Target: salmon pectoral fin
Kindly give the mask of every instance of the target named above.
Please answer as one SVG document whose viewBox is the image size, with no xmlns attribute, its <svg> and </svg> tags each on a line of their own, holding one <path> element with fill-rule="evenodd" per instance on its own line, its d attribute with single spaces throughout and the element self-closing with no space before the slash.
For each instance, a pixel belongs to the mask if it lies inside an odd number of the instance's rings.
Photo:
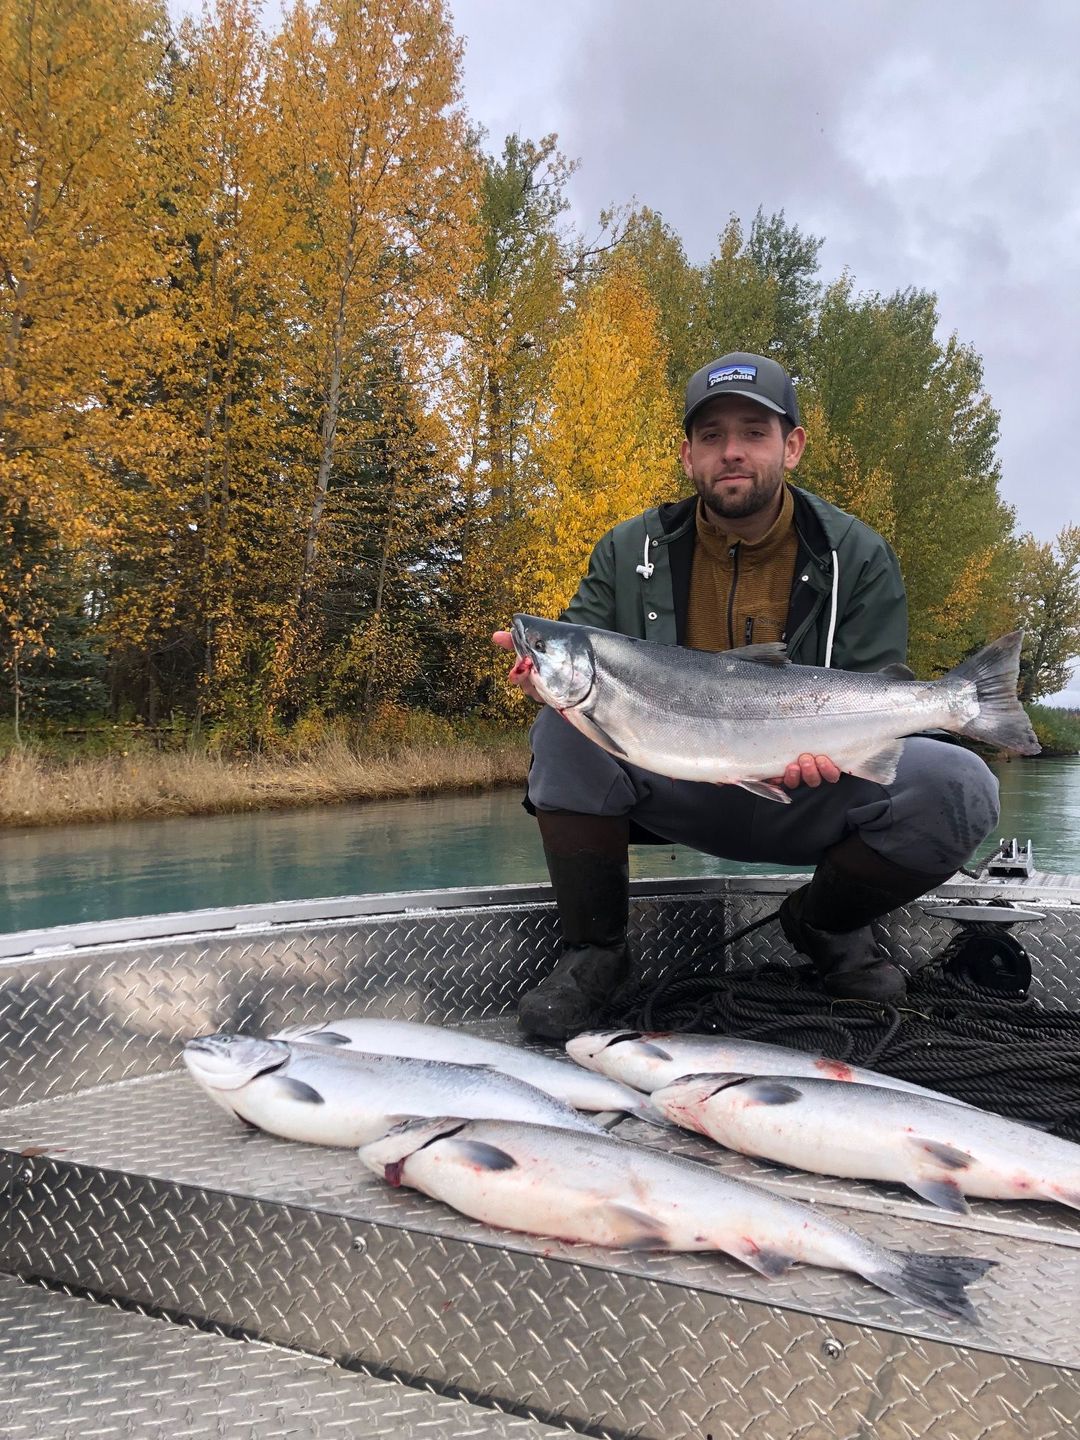
<svg viewBox="0 0 1080 1440">
<path fill-rule="evenodd" d="M 610 753 L 620 756 L 626 757 L 627 753 L 623 746 L 616 741 L 612 736 L 591 717 L 578 710 L 573 721 L 581 732 Z"/>
<path fill-rule="evenodd" d="M 747 1104 L 770 1106 L 791 1104 L 803 1098 L 803 1093 L 795 1086 L 787 1082 L 765 1078 L 756 1078 L 743 1088 Z"/>
<path fill-rule="evenodd" d="M 1057 1185 L 1049 1187 L 1046 1196 L 1073 1209 L 1080 1210 L 1080 1188 L 1072 1189 Z"/>
<path fill-rule="evenodd" d="M 597 1206 L 597 1213 L 610 1229 L 612 1238 L 610 1242 L 614 1247 L 632 1250 L 652 1251 L 670 1248 L 668 1238 L 663 1223 L 655 1217 L 633 1207 L 612 1201 Z"/>
<path fill-rule="evenodd" d="M 485 1142 L 466 1139 L 443 1142 L 446 1148 L 453 1152 L 454 1156 L 470 1166 L 487 1171 L 503 1171 L 517 1168 L 518 1162 L 505 1151 Z"/>
<path fill-rule="evenodd" d="M 894 781 L 898 764 L 903 752 L 903 739 L 886 744 L 875 752 L 844 763 L 835 762 L 849 774 L 882 784 L 890 784 Z"/>
<path fill-rule="evenodd" d="M 944 1168 L 952 1170 L 963 1170 L 971 1167 L 972 1157 L 969 1153 L 944 1143 L 932 1140 L 914 1137 L 912 1142 L 920 1152 L 941 1164 Z"/>
<path fill-rule="evenodd" d="M 956 1175 L 971 1166 L 971 1155 L 941 1142 L 912 1136 L 910 1143 L 915 1152 L 915 1165 L 903 1181 L 911 1190 L 933 1204 L 952 1213 L 969 1214 L 970 1210 Z"/>
<path fill-rule="evenodd" d="M 673 1058 L 670 1052 L 651 1042 L 647 1041 L 642 1041 L 638 1047 L 638 1053 L 649 1057 L 666 1061 L 671 1061 Z"/>
<path fill-rule="evenodd" d="M 767 799 L 785 804 L 792 804 L 790 795 L 779 786 L 762 781 L 738 781 L 733 783 L 758 798 Z"/>
<path fill-rule="evenodd" d="M 325 1103 L 324 1097 L 312 1086 L 300 1080 L 286 1076 L 274 1077 L 274 1083 L 279 1091 L 286 1097 L 298 1102 L 321 1105 Z"/>
<path fill-rule="evenodd" d="M 794 1257 L 774 1249 L 758 1245 L 748 1237 L 744 1237 L 734 1243 L 723 1247 L 734 1257 L 758 1273 L 768 1278 L 777 1278 L 787 1272 L 795 1262 Z"/>
</svg>

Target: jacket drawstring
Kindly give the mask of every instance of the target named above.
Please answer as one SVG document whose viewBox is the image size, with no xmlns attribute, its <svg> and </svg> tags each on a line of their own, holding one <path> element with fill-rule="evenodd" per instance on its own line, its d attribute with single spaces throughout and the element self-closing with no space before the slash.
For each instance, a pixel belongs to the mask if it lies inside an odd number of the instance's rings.
<svg viewBox="0 0 1080 1440">
<path fill-rule="evenodd" d="M 831 610 L 826 645 L 824 664 L 826 668 L 830 668 L 837 617 L 838 603 L 839 565 L 837 552 L 834 548 L 831 552 L 832 560 L 832 579 Z"/>
<path fill-rule="evenodd" d="M 636 573 L 642 576 L 646 581 L 650 579 L 656 566 L 649 560 L 650 536 L 646 533 L 644 541 L 644 550 L 643 563 L 636 566 Z"/>
</svg>

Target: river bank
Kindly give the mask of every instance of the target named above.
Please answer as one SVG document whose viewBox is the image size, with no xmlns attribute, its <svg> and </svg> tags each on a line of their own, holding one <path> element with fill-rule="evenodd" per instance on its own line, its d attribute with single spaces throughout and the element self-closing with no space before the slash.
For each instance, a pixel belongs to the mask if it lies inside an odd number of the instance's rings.
<svg viewBox="0 0 1080 1440">
<path fill-rule="evenodd" d="M 500 732 L 478 740 L 407 742 L 382 753 L 363 753 L 339 738 L 327 739 L 300 757 L 258 756 L 235 758 L 204 752 L 155 753 L 59 758 L 40 755 L 32 749 L 13 750 L 0 760 L 0 827 L 39 827 L 172 816 L 198 816 L 301 807 L 482 789 L 524 780 L 529 762 L 528 742 L 524 732 Z"/>
<path fill-rule="evenodd" d="M 470 791 L 525 781 L 529 758 L 527 731 L 479 722 L 453 722 L 419 713 L 398 715 L 398 724 L 357 739 L 331 724 L 306 734 L 299 726 L 281 737 L 275 749 L 257 754 L 232 754 L 194 745 L 190 736 L 157 731 L 152 738 L 138 726 L 97 725 L 84 731 L 56 730 L 25 746 L 0 747 L 0 827 L 34 827 L 283 809 Z M 1080 721 L 1074 713 L 1031 705 L 1030 715 L 1047 757 L 1075 755 L 1080 747 Z M 993 752 L 973 746 L 984 758 L 993 759 Z"/>
</svg>

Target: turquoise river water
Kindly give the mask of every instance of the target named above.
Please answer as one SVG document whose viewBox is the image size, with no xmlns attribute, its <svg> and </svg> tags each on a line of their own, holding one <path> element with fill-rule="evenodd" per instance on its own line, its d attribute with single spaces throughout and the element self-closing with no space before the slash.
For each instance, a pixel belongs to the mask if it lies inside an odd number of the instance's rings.
<svg viewBox="0 0 1080 1440">
<path fill-rule="evenodd" d="M 484 793 L 237 815 L 0 831 L 0 932 L 85 921 L 286 899 L 547 880 L 535 824 L 522 810 L 517 788 Z M 1064 759 L 1014 762 L 997 766 L 1002 796 L 1001 835 L 1033 839 L 1038 869 L 1080 873 L 1080 756 Z M 632 873 L 638 877 L 776 872 L 783 867 L 735 865 L 675 847 L 647 846 L 632 850 Z"/>
</svg>

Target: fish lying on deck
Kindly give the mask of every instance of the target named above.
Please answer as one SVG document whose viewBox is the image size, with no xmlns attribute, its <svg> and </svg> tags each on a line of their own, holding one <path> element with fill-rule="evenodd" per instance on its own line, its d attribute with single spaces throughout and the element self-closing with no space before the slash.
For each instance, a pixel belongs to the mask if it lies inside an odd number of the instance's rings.
<svg viewBox="0 0 1080 1440">
<path fill-rule="evenodd" d="M 763 645 L 716 653 L 653 643 L 602 630 L 516 614 L 510 629 L 520 665 L 530 667 L 540 697 L 604 750 L 652 772 L 674 778 L 740 785 L 756 795 L 790 804 L 790 794 L 770 781 L 801 753 L 827 754 L 842 771 L 888 785 L 893 781 L 905 737 L 932 727 L 960 734 L 1021 754 L 1038 754 L 1040 747 L 1016 693 L 1022 631 L 1001 637 L 936 681 L 914 681 L 903 665 L 876 673 L 861 673 L 790 664 L 781 645 Z"/>
<path fill-rule="evenodd" d="M 660 1113 L 681 1126 L 707 1135 L 733 1150 L 820 1174 L 900 1183 L 935 1205 L 957 1213 L 967 1213 L 966 1196 L 1005 1199 L 1048 1199 L 1080 1210 L 1080 1146 L 986 1111 L 873 1086 L 853 1085 L 830 1080 L 714 1074 L 686 1076 L 651 1095 Z"/>
<path fill-rule="evenodd" d="M 666 1032 L 648 1033 L 614 1029 L 581 1033 L 567 1042 L 566 1051 L 578 1064 L 647 1093 L 655 1091 L 686 1075 L 723 1072 L 753 1075 L 773 1075 L 824 1079 L 880 1086 L 963 1106 L 967 1103 L 909 1082 L 823 1056 L 777 1045 L 722 1035 Z"/>
<path fill-rule="evenodd" d="M 414 1188 L 485 1224 L 560 1240 L 639 1250 L 722 1251 L 767 1277 L 780 1276 L 796 1261 L 855 1273 L 889 1293 L 946 1316 L 975 1320 L 975 1313 L 964 1289 L 992 1264 L 985 1260 L 903 1253 L 880 1247 L 802 1204 L 720 1174 L 703 1165 L 603 1135 L 587 1135 L 541 1126 L 496 1121 L 443 1118 L 406 1123 L 358 1152 L 364 1164 L 391 1184 Z"/>
<path fill-rule="evenodd" d="M 182 1055 L 190 1074 L 211 1099 L 249 1125 L 286 1139 L 331 1146 L 354 1147 L 381 1136 L 405 1117 L 443 1115 L 449 1107 L 469 1116 L 497 1117 L 603 1133 L 602 1127 L 534 1086 L 484 1067 L 348 1052 L 317 1046 L 294 1047 L 285 1041 L 223 1033 L 188 1041 Z"/>
<path fill-rule="evenodd" d="M 579 1067 L 527 1049 L 479 1037 L 458 1029 L 431 1024 L 390 1019 L 335 1017 L 321 1024 L 292 1029 L 277 1036 L 294 1044 L 310 1044 L 380 1054 L 489 1066 L 517 1078 L 578 1109 L 595 1112 L 622 1111 L 655 1121 L 655 1113 L 640 1093 L 600 1073 L 586 1073 Z"/>
</svg>

